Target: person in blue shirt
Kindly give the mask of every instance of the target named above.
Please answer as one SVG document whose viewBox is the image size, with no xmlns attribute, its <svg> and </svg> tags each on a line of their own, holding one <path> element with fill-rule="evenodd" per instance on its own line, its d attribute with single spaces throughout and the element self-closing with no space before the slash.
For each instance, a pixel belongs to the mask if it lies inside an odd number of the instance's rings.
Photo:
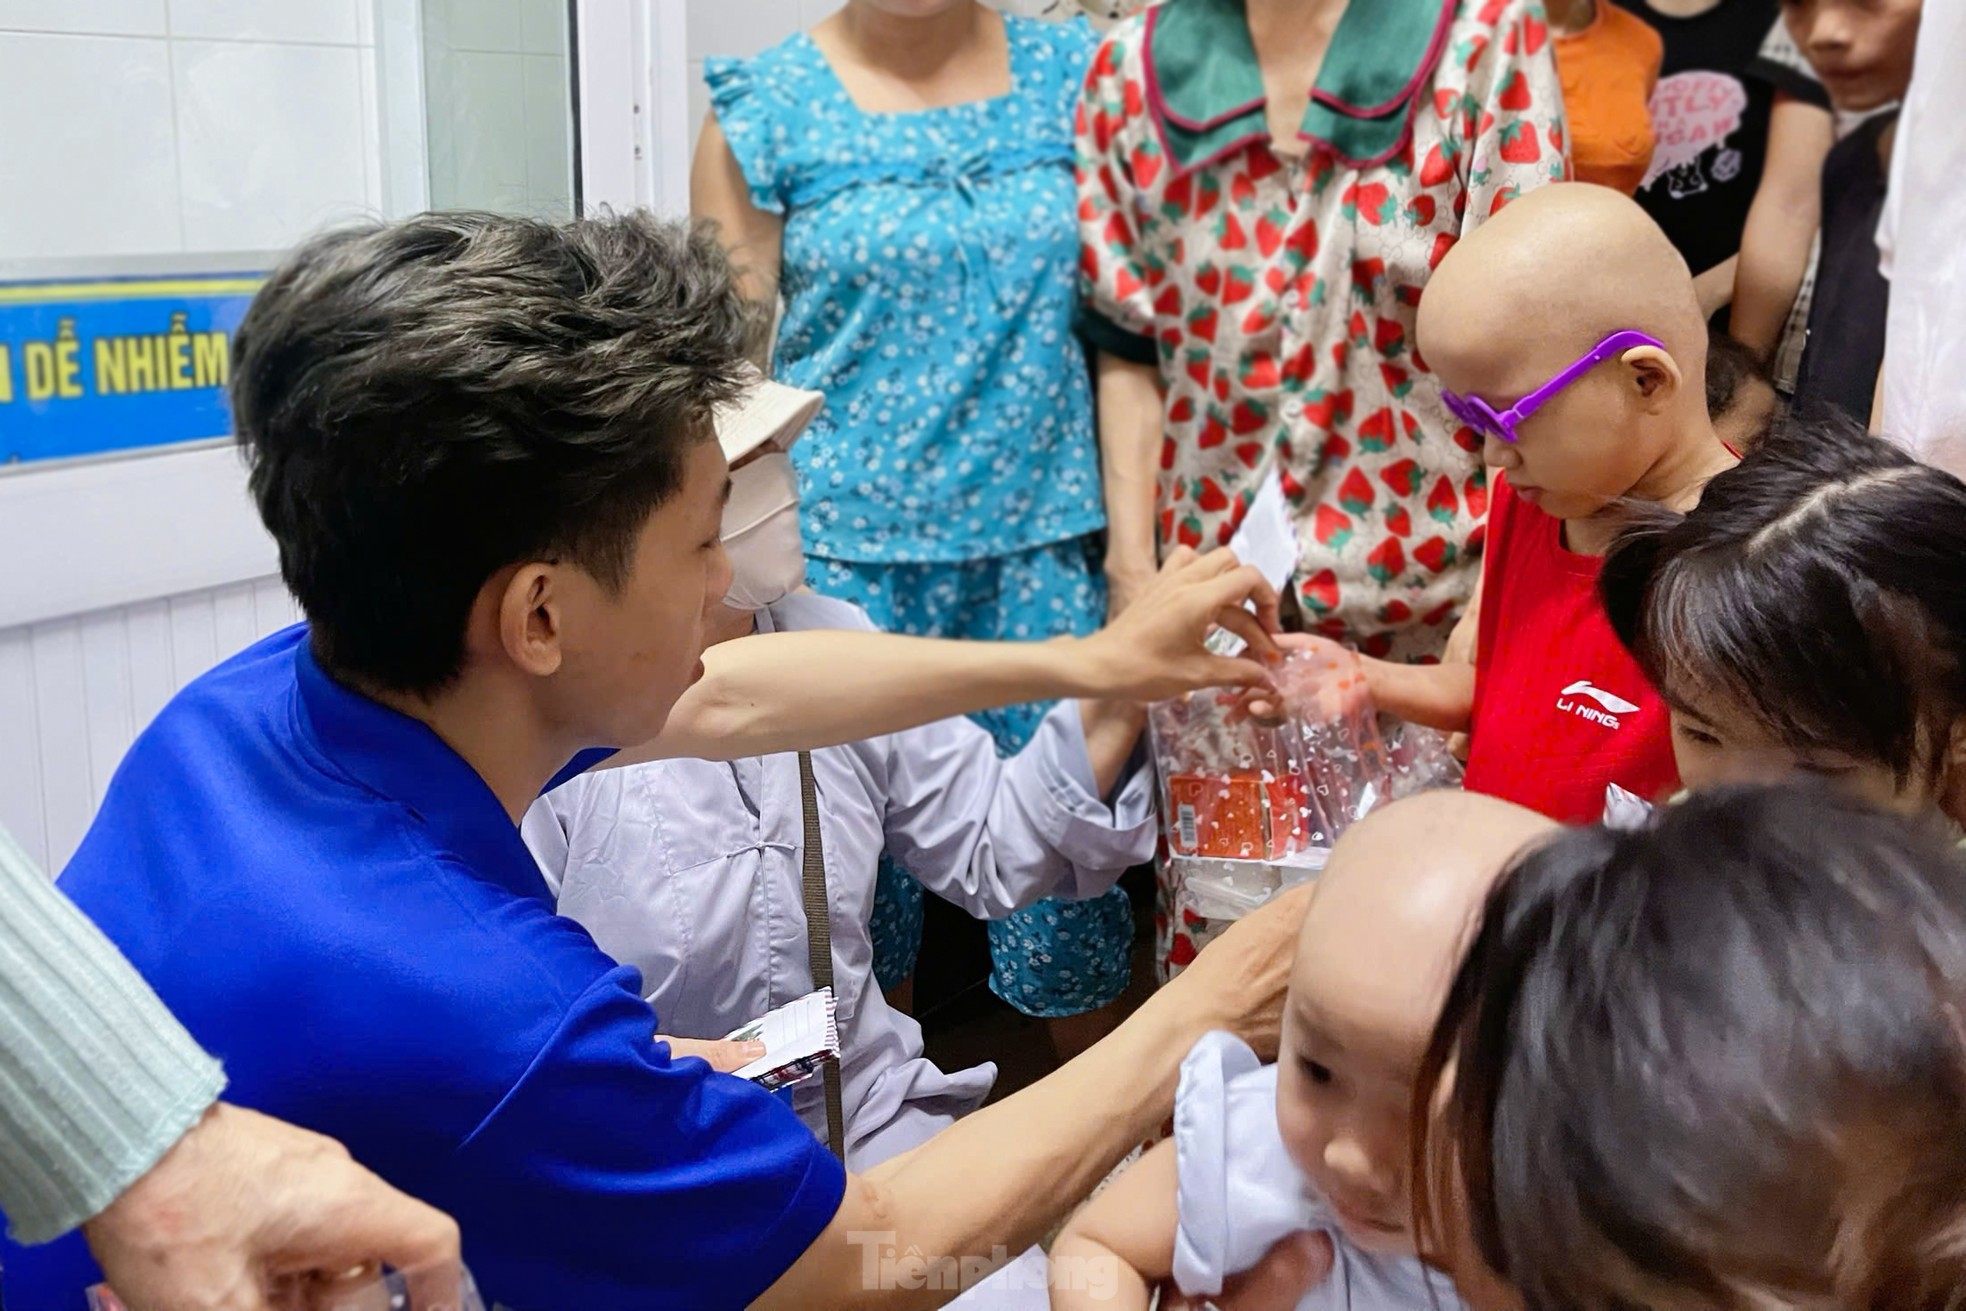
<svg viewBox="0 0 1966 1311">
<path fill-rule="evenodd" d="M 852 1180 L 783 1101 L 660 1044 L 641 981 L 561 916 L 515 825 L 541 790 L 613 748 L 745 756 L 846 741 L 1030 696 L 1165 696 L 1182 687 L 1262 681 L 1259 662 L 1209 655 L 1201 640 L 1218 624 L 1273 652 L 1247 597 L 1274 623 L 1274 601 L 1251 571 L 1223 555 L 1175 560 L 1148 604 L 1091 639 L 987 648 L 861 633 L 800 633 L 730 641 L 702 659 L 704 621 L 731 579 L 718 528 L 729 481 L 709 415 L 734 394 L 753 321 L 714 242 L 643 215 L 551 225 L 465 212 L 353 227 L 306 242 L 271 275 L 236 334 L 232 402 L 254 498 L 308 622 L 264 640 L 186 687 L 137 740 L 61 882 L 225 1069 L 236 1102 L 340 1139 L 368 1169 L 455 1215 L 485 1299 L 516 1311 L 661 1307 L 926 1305 L 954 1294 L 954 1279 L 929 1287 L 893 1251 L 970 1259 L 970 1273 L 1038 1239 L 1169 1111 L 1179 1056 L 1208 1028 L 1226 1028 L 1270 1049 L 1299 899 L 1251 918 L 1089 1054 L 1039 1085 Z M 80 1241 L 0 1252 L 12 1311 L 77 1308 L 96 1273 Z"/>
</svg>

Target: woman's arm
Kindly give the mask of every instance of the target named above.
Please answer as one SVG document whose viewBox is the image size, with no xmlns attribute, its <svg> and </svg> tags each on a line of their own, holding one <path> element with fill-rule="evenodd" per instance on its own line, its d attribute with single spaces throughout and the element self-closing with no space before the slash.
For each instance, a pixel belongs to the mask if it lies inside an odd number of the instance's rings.
<svg viewBox="0 0 1966 1311">
<path fill-rule="evenodd" d="M 1831 112 L 1786 93 L 1778 93 L 1772 113 L 1766 166 L 1747 219 L 1736 269 L 1730 334 L 1766 358 L 1776 350 L 1806 272 L 1820 220 L 1822 164 L 1835 138 Z"/>
<path fill-rule="evenodd" d="M 783 218 L 758 208 L 751 199 L 749 186 L 713 112 L 706 117 L 692 164 L 690 194 L 692 216 L 717 224 L 720 240 L 737 269 L 739 290 L 749 299 L 770 304 L 776 301 L 782 256 Z"/>
<path fill-rule="evenodd" d="M 1095 796 L 1108 798 L 1122 779 L 1126 766 L 1133 757 L 1146 724 L 1146 707 L 1137 701 L 1113 700 L 1086 700 L 1079 703 L 1080 720 L 1095 781 Z"/>
<path fill-rule="evenodd" d="M 1736 254 L 1696 276 L 1694 280 L 1695 291 L 1701 314 L 1710 319 L 1730 303 L 1735 293 L 1740 254 Z"/>
<path fill-rule="evenodd" d="M 1152 579 L 1156 557 L 1156 464 L 1163 433 L 1163 401 L 1158 367 L 1126 361 L 1103 351 L 1098 356 L 1098 421 L 1108 538 L 1105 567 L 1109 588 L 1109 615 L 1119 615 Z"/>
<path fill-rule="evenodd" d="M 805 1253 L 754 1305 L 763 1308 L 913 1308 L 939 1306 L 961 1291 L 948 1280 L 880 1278 L 881 1262 L 914 1252 L 932 1263 L 977 1261 L 1023 1250 L 1066 1217 L 1128 1151 L 1154 1131 L 1171 1110 L 1181 1061 L 1195 1042 L 1212 1028 L 1245 1035 L 1261 1052 L 1274 1053 L 1287 975 L 1310 889 L 1290 891 L 1235 925 L 1106 1039 L 1037 1084 L 957 1122 L 922 1146 L 849 1180 L 841 1209 Z"/>
</svg>

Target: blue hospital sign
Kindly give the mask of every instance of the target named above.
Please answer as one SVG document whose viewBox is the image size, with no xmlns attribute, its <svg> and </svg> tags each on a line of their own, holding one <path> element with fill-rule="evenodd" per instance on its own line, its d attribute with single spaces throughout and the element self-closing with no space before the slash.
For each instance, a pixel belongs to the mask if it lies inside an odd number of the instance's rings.
<svg viewBox="0 0 1966 1311">
<path fill-rule="evenodd" d="M 0 282 L 0 463 L 50 460 L 223 437 L 232 431 L 225 386 L 229 380 L 231 339 L 261 279 L 254 273 L 192 277 Z"/>
</svg>

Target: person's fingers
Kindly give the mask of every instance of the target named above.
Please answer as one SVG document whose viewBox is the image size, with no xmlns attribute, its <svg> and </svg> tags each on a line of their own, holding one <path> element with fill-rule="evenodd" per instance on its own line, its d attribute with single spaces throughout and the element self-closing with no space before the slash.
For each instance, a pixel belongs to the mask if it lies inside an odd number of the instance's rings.
<svg viewBox="0 0 1966 1311">
<path fill-rule="evenodd" d="M 1248 600 L 1259 597 L 1268 584 L 1257 567 L 1236 563 L 1232 553 L 1221 551 L 1212 554 L 1219 557 L 1226 557 L 1226 566 L 1208 576 L 1209 596 L 1218 606 L 1239 605 Z M 1274 600 L 1274 591 L 1269 594 Z"/>
<path fill-rule="evenodd" d="M 668 1044 L 674 1058 L 696 1057 L 707 1061 L 714 1070 L 731 1074 L 767 1054 L 762 1042 L 673 1038 L 658 1034 L 656 1040 Z"/>
<path fill-rule="evenodd" d="M 1256 613 L 1266 632 L 1273 634 L 1279 633 L 1281 629 L 1280 596 L 1275 588 L 1259 574 L 1258 586 L 1253 590 L 1249 599 L 1254 605 Z"/>
<path fill-rule="evenodd" d="M 316 1222 L 311 1245 L 303 1235 L 300 1242 L 289 1244 L 293 1261 L 289 1269 L 307 1268 L 317 1272 L 343 1272 L 364 1264 L 380 1264 L 403 1270 L 457 1268 L 461 1252 L 459 1226 L 450 1216 L 418 1200 L 396 1192 L 352 1161 L 346 1168 L 358 1175 L 346 1183 L 340 1204 Z"/>
<path fill-rule="evenodd" d="M 1233 552 L 1225 548 L 1216 548 L 1192 557 L 1179 571 L 1180 579 L 1185 582 L 1200 582 L 1216 578 L 1239 568 L 1239 561 Z"/>
<path fill-rule="evenodd" d="M 1256 688 L 1272 689 L 1271 675 L 1268 668 L 1260 662 L 1244 657 L 1209 656 L 1201 667 L 1201 676 L 1207 680 L 1204 686 Z"/>
<path fill-rule="evenodd" d="M 389 1273 L 372 1261 L 331 1276 L 291 1278 L 277 1286 L 271 1304 L 280 1311 L 461 1311 L 464 1301 L 464 1280 L 462 1264 L 455 1259 L 401 1270 L 391 1266 Z M 398 1301 L 399 1292 L 408 1300 Z"/>
<path fill-rule="evenodd" d="M 444 1213 L 397 1192 L 358 1165 L 348 1161 L 342 1178 L 311 1178 L 313 1213 L 283 1239 L 279 1253 L 268 1255 L 264 1274 L 276 1280 L 301 1280 L 309 1295 L 301 1301 L 308 1306 L 366 1306 L 371 1291 L 381 1283 L 380 1266 L 403 1271 L 414 1311 L 455 1311 L 462 1306 L 460 1237 L 457 1223 Z"/>
<path fill-rule="evenodd" d="M 1243 640 L 1247 648 L 1244 653 L 1248 658 L 1264 663 L 1276 662 L 1280 657 L 1271 635 L 1263 629 L 1257 616 L 1239 607 L 1227 607 L 1217 612 L 1212 618 L 1215 625 L 1231 632 Z"/>
<path fill-rule="evenodd" d="M 335 1274 L 292 1278 L 277 1286 L 270 1300 L 281 1311 L 390 1311 L 392 1295 L 380 1267 L 366 1263 Z M 418 1302 L 416 1311 L 425 1311 L 436 1304 Z"/>
<path fill-rule="evenodd" d="M 1330 1236 L 1322 1232 L 1300 1232 L 1277 1242 L 1252 1269 L 1226 1283 L 1222 1295 L 1213 1300 L 1220 1311 L 1292 1311 L 1308 1291 L 1320 1285 L 1330 1274 L 1336 1259 Z"/>
<path fill-rule="evenodd" d="M 1197 552 L 1191 547 L 1180 545 L 1170 550 L 1162 562 L 1161 571 L 1164 575 L 1178 572 L 1198 558 Z"/>
<path fill-rule="evenodd" d="M 1282 701 L 1272 694 L 1258 693 L 1238 700 L 1226 716 L 1231 724 L 1246 719 L 1266 728 L 1275 727 L 1283 722 L 1285 711 Z"/>
<path fill-rule="evenodd" d="M 456 1260 L 403 1269 L 401 1273 L 409 1296 L 409 1311 L 460 1311 L 463 1305 L 463 1275 L 461 1266 Z"/>
<path fill-rule="evenodd" d="M 1218 609 L 1234 608 L 1238 609 L 1251 608 L 1258 625 L 1264 633 L 1275 633 L 1279 626 L 1278 600 L 1275 592 L 1254 566 L 1239 566 L 1209 580 L 1202 595 Z"/>
</svg>

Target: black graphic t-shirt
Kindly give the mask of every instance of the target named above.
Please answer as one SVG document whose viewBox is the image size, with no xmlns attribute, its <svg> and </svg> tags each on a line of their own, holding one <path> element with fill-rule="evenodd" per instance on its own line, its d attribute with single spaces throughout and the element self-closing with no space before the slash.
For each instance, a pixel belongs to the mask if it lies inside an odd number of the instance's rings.
<svg viewBox="0 0 1966 1311">
<path fill-rule="evenodd" d="M 1765 163 L 1771 110 L 1777 89 L 1826 106 L 1821 87 L 1797 57 L 1786 61 L 1763 52 L 1780 21 L 1780 0 L 1723 0 L 1702 14 L 1682 18 L 1660 13 L 1644 0 L 1618 1 L 1653 26 L 1664 40 L 1664 66 L 1651 104 L 1657 139 L 1654 159 L 1636 198 L 1667 233 L 1697 275 L 1738 252 L 1742 233 Z"/>
<path fill-rule="evenodd" d="M 1822 248 L 1794 400 L 1799 407 L 1835 406 L 1863 424 L 1870 420 L 1875 387 L 1883 361 L 1890 284 L 1881 273 L 1876 236 L 1887 194 L 1887 173 L 1878 148 L 1896 113 L 1873 116 L 1831 149 L 1823 168 Z"/>
</svg>

